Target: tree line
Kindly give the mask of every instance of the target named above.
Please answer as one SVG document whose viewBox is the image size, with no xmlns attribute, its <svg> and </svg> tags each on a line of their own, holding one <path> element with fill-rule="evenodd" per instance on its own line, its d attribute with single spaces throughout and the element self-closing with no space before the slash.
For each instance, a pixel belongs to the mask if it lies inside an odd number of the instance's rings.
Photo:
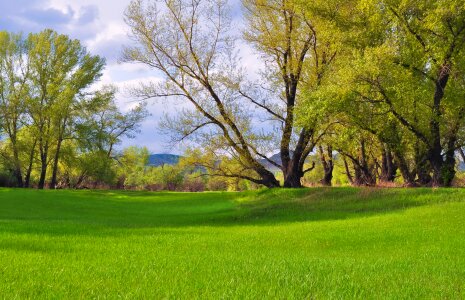
<svg viewBox="0 0 465 300">
<path fill-rule="evenodd" d="M 140 105 L 126 113 L 121 112 L 115 102 L 116 89 L 108 85 L 99 90 L 92 90 L 91 86 L 101 77 L 105 62 L 101 57 L 92 55 L 79 42 L 52 30 L 46 30 L 26 36 L 0 31 L 0 133 L 3 137 L 0 143 L 0 161 L 3 184 L 20 187 L 37 186 L 40 190 L 47 186 L 54 188 L 61 186 L 75 187 L 87 180 L 100 180 L 108 175 L 115 153 L 114 145 L 118 144 L 123 136 L 131 136 L 137 132 L 138 125 L 146 115 L 145 107 Z"/>
<path fill-rule="evenodd" d="M 186 141 L 195 147 L 200 147 L 205 155 L 196 162 L 219 176 L 244 179 L 269 187 L 301 187 L 304 175 L 316 167 L 308 157 L 316 155 L 324 169 L 323 184 L 331 185 L 335 154 L 342 161 L 349 181 L 355 185 L 373 185 L 400 179 L 407 186 L 450 186 L 455 178 L 459 157 L 465 158 L 463 151 L 465 122 L 465 8 L 462 1 L 364 0 L 314 1 L 292 0 L 242 0 L 243 24 L 239 35 L 227 0 L 175 0 L 155 1 L 133 0 L 124 15 L 135 44 L 125 48 L 122 61 L 147 65 L 163 74 L 165 81 L 144 84 L 132 90 L 133 94 L 143 99 L 157 98 L 169 102 L 172 98 L 183 99 L 187 108 L 161 121 L 161 127 L 172 136 L 173 142 Z M 251 76 L 250 65 L 241 62 L 240 50 L 243 43 L 252 47 L 264 66 L 259 73 Z M 279 169 L 283 176 L 281 183 L 266 164 Z M 217 163 L 218 158 L 226 158 L 231 162 L 225 166 Z M 279 153 L 279 159 L 271 159 L 271 153 Z"/>
<path fill-rule="evenodd" d="M 406 186 L 451 186 L 456 178 L 458 163 L 465 160 L 463 149 L 465 134 L 465 8 L 462 1 L 368 0 L 311 1 L 297 0 L 241 0 L 241 21 L 232 19 L 237 15 L 226 0 L 132 0 L 124 15 L 133 43 L 125 47 L 120 62 L 144 64 L 163 75 L 163 80 L 139 85 L 129 92 L 142 101 L 156 99 L 165 103 L 182 102 L 182 108 L 160 120 L 160 129 L 169 135 L 174 143 L 182 142 L 189 146 L 188 162 L 212 178 L 222 178 L 269 187 L 299 187 L 318 173 L 322 185 L 331 185 L 337 168 L 352 185 L 373 185 L 400 182 Z M 112 182 L 125 167 L 123 155 L 114 149 L 123 136 L 134 136 L 142 119 L 148 115 L 143 104 L 123 114 L 115 104 L 115 87 L 105 87 L 96 91 L 91 88 L 101 75 L 105 63 L 102 58 L 90 54 L 78 41 L 50 30 L 26 36 L 0 32 L 0 127 L 3 138 L 0 149 L 2 170 L 19 186 L 55 187 L 60 186 L 76 187 L 86 182 Z M 127 186 L 143 186 L 150 182 L 128 171 L 123 177 L 128 179 Z M 254 50 L 254 57 L 243 55 L 244 45 Z M 147 169 L 139 164 L 139 173 L 146 174 Z"/>
</svg>

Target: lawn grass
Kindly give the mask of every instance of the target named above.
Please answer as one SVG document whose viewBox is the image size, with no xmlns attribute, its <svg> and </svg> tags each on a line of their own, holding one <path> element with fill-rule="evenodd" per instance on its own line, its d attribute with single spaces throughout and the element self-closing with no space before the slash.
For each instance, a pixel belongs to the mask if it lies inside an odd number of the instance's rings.
<svg viewBox="0 0 465 300">
<path fill-rule="evenodd" d="M 313 188 L 297 190 L 278 189 L 239 193 L 168 193 L 93 191 L 49 191 L 0 189 L 0 298 L 8 299 L 23 298 L 42 299 L 108 298 L 143 299 L 173 298 L 304 299 L 351 298 L 366 299 L 465 299 L 465 189 L 395 189 Z"/>
</svg>

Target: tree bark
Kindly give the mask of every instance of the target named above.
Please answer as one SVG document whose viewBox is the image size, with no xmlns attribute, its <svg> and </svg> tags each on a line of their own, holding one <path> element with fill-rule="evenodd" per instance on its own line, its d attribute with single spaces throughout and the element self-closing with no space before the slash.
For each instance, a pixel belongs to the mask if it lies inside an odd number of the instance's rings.
<svg viewBox="0 0 465 300">
<path fill-rule="evenodd" d="M 30 185 L 30 179 L 33 166 L 34 156 L 35 152 L 35 148 L 37 140 L 35 138 L 29 154 L 29 162 L 28 167 L 26 172 L 25 181 L 25 186 L 27 189 Z"/>
<path fill-rule="evenodd" d="M 401 154 L 400 151 L 394 150 L 393 153 L 394 158 L 402 176 L 404 182 L 404 186 L 411 187 L 415 186 L 415 173 L 410 171 L 409 168 L 408 164 L 402 152 Z"/>
<path fill-rule="evenodd" d="M 422 148 L 419 142 L 415 145 L 415 172 L 417 176 L 417 183 L 422 186 L 427 186 L 431 184 L 432 178 L 430 174 L 431 172 L 431 166 L 430 159 L 428 156 L 427 150 Z"/>
<path fill-rule="evenodd" d="M 381 170 L 380 181 L 387 182 L 394 182 L 396 176 L 397 166 L 395 165 L 393 156 L 390 148 L 387 144 L 383 144 L 382 147 L 382 157 Z"/>
<path fill-rule="evenodd" d="M 41 169 L 39 181 L 38 185 L 38 189 L 44 189 L 45 185 L 46 171 L 47 167 L 46 162 L 44 165 L 44 162 L 41 162 Z"/>
<path fill-rule="evenodd" d="M 261 179 L 261 184 L 269 188 L 273 188 L 280 187 L 280 185 L 279 181 L 275 178 L 274 174 L 264 168 L 262 169 L 264 170 L 259 170 L 256 172 L 260 175 Z"/>
<path fill-rule="evenodd" d="M 326 155 L 323 147 L 319 145 L 320 160 L 322 164 L 324 172 L 324 175 L 320 182 L 321 182 L 322 185 L 327 186 L 331 186 L 332 184 L 333 172 L 334 167 L 332 151 L 332 147 L 328 145 Z"/>
<path fill-rule="evenodd" d="M 342 156 L 343 160 L 346 173 L 348 180 L 350 184 L 354 184 L 354 180 L 352 174 L 350 172 L 349 166 L 346 158 L 343 154 Z"/>
<path fill-rule="evenodd" d="M 368 164 L 368 161 L 366 153 L 365 145 L 365 141 L 363 139 L 360 143 L 360 161 L 358 165 L 362 176 L 363 184 L 368 186 L 375 185 L 376 181 L 375 177 L 372 173 Z"/>
<path fill-rule="evenodd" d="M 305 162 L 310 152 L 314 149 L 314 145 L 312 139 L 314 131 L 309 129 L 303 128 L 300 133 L 296 146 L 291 158 L 291 152 L 289 148 L 290 142 L 290 133 L 282 136 L 281 151 L 282 169 L 284 177 L 284 187 L 293 188 L 298 188 L 302 187 L 301 180 L 305 173 L 313 169 L 313 167 L 306 170 L 304 170 Z"/>
<path fill-rule="evenodd" d="M 23 188 L 24 184 L 23 178 L 22 174 L 21 165 L 19 158 L 19 153 L 17 146 L 16 131 L 10 135 L 10 141 L 12 145 L 14 164 L 14 176 L 16 180 L 17 187 Z"/>
<path fill-rule="evenodd" d="M 452 183 L 455 177 L 456 172 L 455 167 L 456 163 L 455 152 L 455 139 L 449 141 L 448 145 L 448 149 L 446 150 L 444 163 L 443 161 L 441 172 L 442 184 L 444 187 L 448 187 L 452 186 Z"/>
<path fill-rule="evenodd" d="M 441 102 L 444 96 L 444 92 L 449 78 L 451 65 L 446 61 L 440 69 L 436 83 L 433 105 L 432 108 L 432 116 L 430 124 L 430 129 L 432 140 L 432 144 L 430 150 L 429 157 L 433 172 L 432 183 L 433 186 L 443 186 L 448 180 L 442 176 L 442 172 L 443 162 L 440 129 L 440 119 L 442 115 L 441 108 Z"/>
<path fill-rule="evenodd" d="M 50 186 L 52 189 L 56 188 L 57 182 L 57 174 L 58 170 L 59 158 L 62 142 L 62 139 L 59 139 L 58 141 L 56 150 L 54 160 L 52 171 L 52 176 Z"/>
<path fill-rule="evenodd" d="M 40 152 L 41 168 L 41 169 L 38 186 L 39 189 L 44 189 L 45 185 L 46 176 L 47 170 L 48 150 L 48 146 L 45 146 L 44 150 L 41 146 Z"/>
</svg>

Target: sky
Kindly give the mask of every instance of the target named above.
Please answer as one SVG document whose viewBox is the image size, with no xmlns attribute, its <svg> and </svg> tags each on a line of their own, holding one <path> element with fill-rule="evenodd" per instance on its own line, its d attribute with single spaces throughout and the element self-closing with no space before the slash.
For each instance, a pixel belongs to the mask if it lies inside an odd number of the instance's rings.
<svg viewBox="0 0 465 300">
<path fill-rule="evenodd" d="M 126 111 L 135 105 L 135 101 L 124 92 L 128 87 L 142 81 L 159 78 L 159 74 L 142 65 L 123 63 L 118 63 L 123 45 L 130 45 L 131 41 L 128 37 L 129 27 L 124 23 L 123 14 L 130 0 L 0 0 L 0 30 L 5 30 L 13 32 L 22 32 L 26 34 L 30 32 L 38 32 L 46 28 L 51 28 L 62 34 L 66 34 L 75 39 L 79 39 L 89 52 L 106 58 L 107 65 L 102 77 L 95 87 L 107 84 L 114 84 L 119 88 L 120 92 L 116 98 L 121 111 Z M 135 145 L 145 146 L 153 153 L 182 153 L 182 148 L 169 148 L 167 136 L 163 136 L 157 129 L 157 124 L 164 113 L 173 113 L 176 107 L 155 101 L 148 101 L 148 108 L 151 115 L 141 125 L 141 132 L 133 139 L 125 139 L 119 148 Z M 239 10 L 236 4 L 234 10 L 237 17 Z"/>
</svg>

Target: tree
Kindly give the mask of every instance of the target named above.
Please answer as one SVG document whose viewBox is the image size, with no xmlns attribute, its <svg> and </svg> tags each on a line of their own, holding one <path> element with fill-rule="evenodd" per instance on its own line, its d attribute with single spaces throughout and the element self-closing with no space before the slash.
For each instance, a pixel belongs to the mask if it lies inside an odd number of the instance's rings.
<svg viewBox="0 0 465 300">
<path fill-rule="evenodd" d="M 7 32 L 0 32 L 0 125 L 9 140 L 13 156 L 13 171 L 17 186 L 21 188 L 24 184 L 20 159 L 20 149 L 18 138 L 19 131 L 25 120 L 25 102 L 29 95 L 29 61 L 26 45 L 21 35 L 11 34 Z"/>
<path fill-rule="evenodd" d="M 319 1 L 310 4 L 305 2 L 289 0 L 244 0 L 245 13 L 248 25 L 244 32 L 245 39 L 252 44 L 267 63 L 268 72 L 264 76 L 268 90 L 275 90 L 279 93 L 272 94 L 266 93 L 259 99 L 248 98 L 280 122 L 283 129 L 281 133 L 280 142 L 281 168 L 284 174 L 284 187 L 300 187 L 302 175 L 314 168 L 304 169 L 306 160 L 328 128 L 332 123 L 318 112 L 308 108 L 310 100 L 304 101 L 304 90 L 309 94 L 320 88 L 323 80 L 330 72 L 338 51 L 339 43 L 333 23 L 346 7 L 346 3 L 327 5 Z M 303 105 L 307 106 L 306 122 L 299 121 L 295 110 L 301 110 Z"/>
<path fill-rule="evenodd" d="M 49 156 L 51 149 L 55 146 L 55 154 L 53 161 L 51 187 L 56 186 L 56 180 L 60 149 L 67 130 L 73 119 L 73 110 L 76 104 L 78 94 L 88 87 L 100 77 L 104 64 L 104 60 L 97 56 L 90 55 L 78 40 L 72 40 L 68 37 L 57 33 L 51 30 L 46 30 L 37 34 L 30 34 L 27 40 L 28 48 L 28 56 L 30 60 L 30 67 L 32 87 L 32 95 L 28 105 L 28 111 L 34 126 L 34 131 L 38 139 L 37 144 L 40 156 L 41 170 L 39 182 L 39 188 L 44 188 L 47 168 L 51 160 Z"/>
<path fill-rule="evenodd" d="M 146 168 L 149 158 L 150 153 L 146 147 L 139 147 L 133 146 L 124 149 L 118 159 L 118 169 L 119 177 L 124 180 L 124 187 L 130 187 L 143 188 L 147 185 L 146 176 Z"/>
<path fill-rule="evenodd" d="M 318 148 L 318 152 L 323 169 L 324 173 L 323 177 L 321 180 L 322 185 L 327 186 L 331 186 L 332 184 L 333 172 L 334 169 L 333 154 L 332 146 L 328 145 L 325 150 L 324 146 L 320 145 Z"/>
<path fill-rule="evenodd" d="M 364 48 L 358 56 L 359 64 L 353 59 L 354 65 L 360 66 L 355 73 L 353 84 L 362 98 L 384 109 L 392 116 L 407 130 L 413 134 L 416 140 L 416 159 L 417 175 L 420 181 L 428 181 L 429 173 L 432 172 L 431 182 L 432 186 L 450 186 L 455 174 L 455 154 L 460 145 L 460 135 L 463 130 L 465 113 L 463 80 L 465 41 L 465 9 L 462 1 L 430 1 L 422 2 L 406 0 L 396 0 L 374 1 L 361 1 L 368 24 L 368 28 L 378 32 L 379 39 Z"/>
<path fill-rule="evenodd" d="M 162 1 L 163 7 L 158 9 L 155 2 L 138 0 L 131 3 L 126 13 L 126 20 L 132 31 L 132 36 L 139 46 L 126 48 L 123 61 L 143 63 L 161 71 L 167 80 L 161 84 L 144 84 L 134 94 L 144 98 L 181 97 L 191 103 L 194 109 L 182 112 L 175 118 L 163 124 L 175 134 L 178 142 L 194 135 L 201 146 L 215 144 L 219 150 L 227 152 L 242 165 L 245 172 L 250 171 L 254 173 L 253 177 L 242 174 L 224 174 L 245 178 L 251 181 L 271 187 L 279 185 L 274 175 L 261 164 L 259 160 L 264 160 L 283 171 L 285 187 L 300 187 L 302 175 L 314 168 L 304 169 L 306 159 L 322 135 L 317 118 L 306 124 L 296 122 L 295 107 L 300 105 L 300 88 L 305 84 L 308 89 L 317 88 L 336 56 L 337 43 L 332 43 L 325 29 L 329 30 L 332 20 L 325 21 L 313 10 L 306 10 L 295 0 L 243 1 L 248 26 L 244 31 L 244 40 L 256 48 L 266 63 L 267 71 L 262 74 L 263 82 L 252 82 L 242 69 L 238 68 L 239 62 L 235 54 L 236 49 L 229 26 L 226 1 L 188 1 L 184 0 Z M 274 130 L 259 130 L 253 122 L 262 119 Z M 281 162 L 269 159 L 268 154 L 276 150 L 280 152 Z M 258 108 L 261 112 L 253 113 L 253 108 Z M 335 6 L 329 9 L 339 9 Z"/>
<path fill-rule="evenodd" d="M 234 52 L 234 41 L 230 33 L 230 20 L 226 3 L 222 0 L 212 1 L 202 1 L 170 0 L 162 1 L 163 6 L 159 11 L 155 1 L 136 0 L 131 2 L 126 12 L 126 22 L 130 27 L 136 46 L 125 48 L 122 61 L 142 63 L 162 72 L 166 80 L 161 83 L 145 84 L 135 91 L 136 95 L 145 98 L 155 98 L 178 97 L 190 104 L 192 109 L 183 111 L 174 122 L 169 123 L 172 130 L 181 136 L 180 140 L 197 135 L 205 144 L 216 144 L 221 151 L 230 152 L 242 167 L 253 172 L 253 177 L 242 174 L 224 174 L 228 176 L 241 177 L 269 187 L 278 187 L 279 183 L 273 174 L 258 161 L 259 157 L 266 157 L 254 142 L 261 140 L 251 125 L 250 108 L 244 105 L 245 98 L 237 89 L 237 84 L 243 79 Z"/>
<path fill-rule="evenodd" d="M 115 102 L 115 96 L 117 89 L 113 86 L 106 86 L 98 91 L 86 100 L 83 100 L 81 114 L 75 125 L 75 133 L 81 148 L 85 152 L 99 152 L 109 159 L 114 158 L 114 148 L 117 144 L 121 143 L 121 139 L 125 137 L 129 138 L 133 138 L 135 134 L 139 132 L 140 123 L 147 117 L 148 113 L 145 105 L 141 103 L 125 113 L 120 111 Z"/>
</svg>

